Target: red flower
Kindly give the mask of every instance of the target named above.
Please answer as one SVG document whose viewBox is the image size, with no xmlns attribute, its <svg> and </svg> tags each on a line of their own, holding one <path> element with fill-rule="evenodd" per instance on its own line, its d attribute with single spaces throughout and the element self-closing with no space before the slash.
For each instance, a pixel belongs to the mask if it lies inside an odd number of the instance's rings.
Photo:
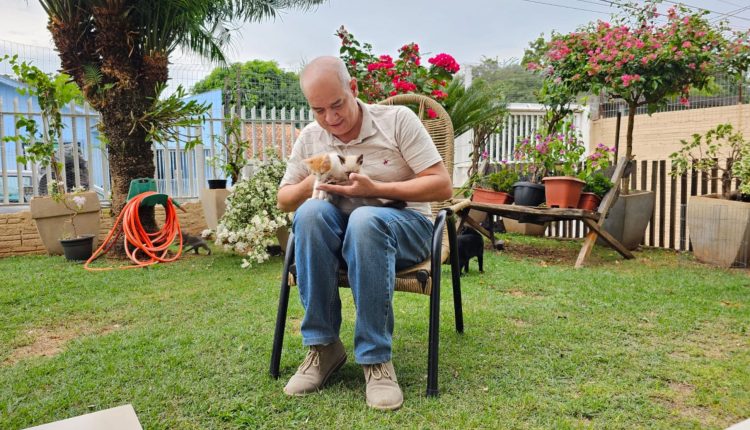
<svg viewBox="0 0 750 430">
<path fill-rule="evenodd" d="M 446 98 L 447 98 L 448 94 L 445 92 L 441 90 L 435 89 L 437 90 L 433 90 L 432 93 L 431 93 L 436 100 L 440 100 Z"/>
<path fill-rule="evenodd" d="M 460 69 L 460 67 L 453 57 L 448 54 L 442 53 L 436 56 L 429 59 L 428 62 L 433 65 L 437 67 L 441 67 L 449 72 L 454 73 L 458 72 Z"/>
<path fill-rule="evenodd" d="M 437 113 L 431 108 L 428 108 L 427 110 L 427 114 L 430 119 L 433 119 L 438 117 Z"/>
</svg>

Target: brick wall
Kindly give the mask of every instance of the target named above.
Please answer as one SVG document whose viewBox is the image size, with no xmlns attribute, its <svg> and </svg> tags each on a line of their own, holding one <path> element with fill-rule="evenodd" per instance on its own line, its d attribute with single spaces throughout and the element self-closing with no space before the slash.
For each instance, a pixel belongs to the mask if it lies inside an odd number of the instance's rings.
<svg viewBox="0 0 750 430">
<path fill-rule="evenodd" d="M 736 105 L 723 107 L 656 113 L 651 116 L 645 115 L 636 115 L 634 127 L 633 148 L 633 155 L 639 160 L 668 160 L 670 154 L 681 148 L 680 139 L 691 140 L 694 133 L 703 133 L 721 123 L 731 123 L 735 129 L 742 131 L 746 137 L 750 139 L 750 105 Z M 610 147 L 614 144 L 616 125 L 616 118 L 608 118 L 592 121 L 590 139 L 592 145 L 603 143 Z M 624 154 L 626 145 L 627 117 L 623 116 L 621 121 L 620 136 L 620 154 Z"/>
<path fill-rule="evenodd" d="M 38 233 L 34 222 L 29 211 L 8 214 L 0 214 L 0 258 L 13 255 L 32 254 L 42 254 L 46 252 Z M 178 216 L 183 233 L 198 234 L 207 227 L 203 215 L 202 207 L 199 201 L 181 204 L 187 213 L 177 210 Z M 104 239 L 114 223 L 114 219 L 110 215 L 109 209 L 102 210 L 99 237 L 99 244 Z M 159 222 L 164 219 L 164 208 L 157 205 L 156 218 Z"/>
</svg>

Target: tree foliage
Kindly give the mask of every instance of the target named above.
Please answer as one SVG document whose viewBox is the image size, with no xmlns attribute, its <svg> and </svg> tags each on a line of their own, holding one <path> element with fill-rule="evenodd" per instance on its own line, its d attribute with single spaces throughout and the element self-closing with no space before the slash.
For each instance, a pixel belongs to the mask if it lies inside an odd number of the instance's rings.
<svg viewBox="0 0 750 430">
<path fill-rule="evenodd" d="M 472 68 L 472 75 L 473 79 L 481 79 L 491 84 L 498 84 L 500 88 L 505 96 L 505 101 L 509 103 L 531 103 L 537 100 L 536 94 L 542 87 L 543 78 L 537 74 L 529 71 L 520 64 L 514 59 L 502 61 L 497 58 L 488 58 L 486 57 L 482 59 L 480 64 Z"/>
<path fill-rule="evenodd" d="M 235 101 L 238 93 L 242 101 L 242 105 L 248 107 L 259 107 L 294 108 L 298 109 L 307 107 L 307 103 L 299 85 L 299 78 L 296 73 L 282 70 L 275 61 L 252 60 L 244 63 L 234 63 L 226 67 L 216 67 L 208 76 L 196 83 L 191 92 L 196 94 L 214 89 L 222 89 L 226 106 Z"/>
</svg>

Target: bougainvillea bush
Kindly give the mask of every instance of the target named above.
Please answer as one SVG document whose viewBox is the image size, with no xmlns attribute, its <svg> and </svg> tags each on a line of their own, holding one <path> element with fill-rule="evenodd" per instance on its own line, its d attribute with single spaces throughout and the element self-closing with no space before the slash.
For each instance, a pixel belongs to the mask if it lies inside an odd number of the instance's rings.
<svg viewBox="0 0 750 430">
<path fill-rule="evenodd" d="M 341 42 L 340 57 L 346 64 L 351 76 L 357 79 L 360 99 L 369 103 L 375 103 L 397 94 L 412 93 L 427 95 L 440 102 L 447 98 L 446 86 L 460 69 L 459 65 L 451 55 L 442 53 L 428 59 L 428 66 L 423 65 L 419 45 L 413 42 L 404 45 L 399 49 L 396 59 L 389 55 L 375 56 L 372 52 L 372 45 L 368 43 L 360 43 L 343 25 L 336 33 Z"/>
<path fill-rule="evenodd" d="M 730 35 L 722 23 L 711 23 L 706 16 L 707 11 L 696 11 L 680 6 L 671 6 L 664 15 L 658 11 L 659 0 L 651 0 L 640 6 L 629 5 L 610 22 L 600 21 L 587 25 L 567 34 L 553 33 L 549 40 L 535 41 L 526 53 L 524 63 L 528 69 L 540 72 L 551 85 L 562 85 L 573 92 L 605 93 L 612 97 L 624 100 L 629 105 L 626 157 L 632 159 L 632 141 L 635 111 L 637 107 L 645 105 L 652 114 L 672 96 L 680 96 L 682 104 L 687 104 L 689 89 L 705 89 L 718 73 L 739 73 L 748 67 L 748 33 Z"/>
</svg>

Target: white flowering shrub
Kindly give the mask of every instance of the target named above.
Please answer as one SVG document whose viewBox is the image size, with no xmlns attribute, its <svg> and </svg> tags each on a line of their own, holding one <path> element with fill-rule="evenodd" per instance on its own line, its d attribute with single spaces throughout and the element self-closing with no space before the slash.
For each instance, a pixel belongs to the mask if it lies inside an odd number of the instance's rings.
<svg viewBox="0 0 750 430">
<path fill-rule="evenodd" d="M 266 248 L 276 242 L 276 229 L 291 226 L 291 215 L 280 211 L 276 206 L 278 186 L 284 173 L 286 166 L 285 162 L 269 155 L 266 161 L 260 164 L 254 175 L 248 179 L 243 180 L 235 185 L 227 198 L 226 211 L 220 220 L 215 233 L 215 244 L 220 245 L 226 250 L 232 251 L 247 256 L 243 259 L 242 268 L 248 268 L 254 263 L 261 263 L 270 258 Z"/>
</svg>

